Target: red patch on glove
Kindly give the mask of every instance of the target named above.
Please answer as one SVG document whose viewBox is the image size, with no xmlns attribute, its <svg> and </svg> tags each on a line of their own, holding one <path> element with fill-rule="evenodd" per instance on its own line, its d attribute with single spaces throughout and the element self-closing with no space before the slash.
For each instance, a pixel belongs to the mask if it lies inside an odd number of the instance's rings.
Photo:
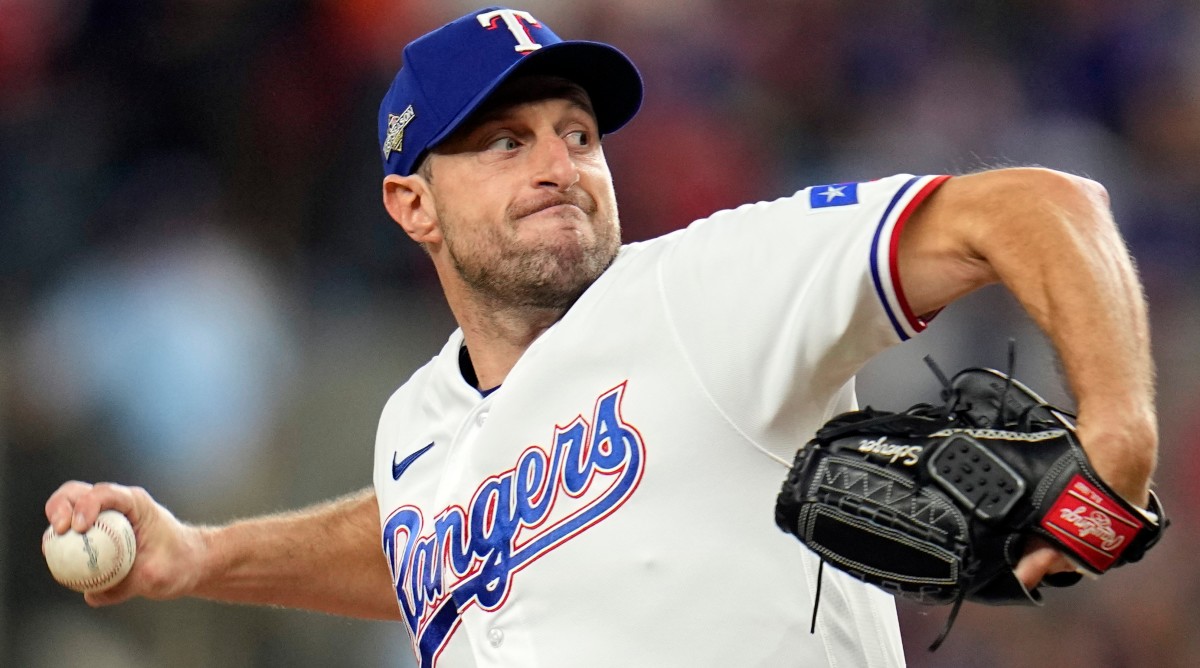
<svg viewBox="0 0 1200 668">
<path fill-rule="evenodd" d="M 1041 526 L 1070 548 L 1075 555 L 1098 572 L 1104 572 L 1114 565 L 1134 537 L 1143 526 L 1143 522 L 1118 504 L 1115 500 L 1076 474 L 1041 521 Z"/>
</svg>

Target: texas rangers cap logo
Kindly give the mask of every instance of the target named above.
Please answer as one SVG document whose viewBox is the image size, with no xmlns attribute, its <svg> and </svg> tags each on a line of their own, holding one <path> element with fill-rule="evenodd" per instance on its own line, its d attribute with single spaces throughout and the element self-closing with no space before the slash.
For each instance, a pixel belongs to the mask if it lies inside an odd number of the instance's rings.
<svg viewBox="0 0 1200 668">
<path fill-rule="evenodd" d="M 388 119 L 388 129 L 384 144 L 383 154 L 384 160 L 387 160 L 392 152 L 402 152 L 404 133 L 405 128 L 415 117 L 415 112 L 413 107 L 410 103 L 401 115 L 389 114 Z"/>
<path fill-rule="evenodd" d="M 498 26 L 497 19 L 502 20 L 505 26 L 516 40 L 518 44 L 513 48 L 516 52 L 524 54 L 540 49 L 542 45 L 536 42 L 529 33 L 527 26 L 541 27 L 540 23 L 528 12 L 509 9 L 499 9 L 477 15 L 480 25 L 489 30 L 495 30 Z"/>
</svg>

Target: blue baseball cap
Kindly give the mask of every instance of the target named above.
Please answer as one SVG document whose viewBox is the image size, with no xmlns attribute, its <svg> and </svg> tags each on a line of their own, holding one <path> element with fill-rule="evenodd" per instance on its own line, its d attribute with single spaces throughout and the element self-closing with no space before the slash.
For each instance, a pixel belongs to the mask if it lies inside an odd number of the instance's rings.
<svg viewBox="0 0 1200 668">
<path fill-rule="evenodd" d="M 601 134 L 613 133 L 633 118 L 642 103 L 642 78 L 630 59 L 611 45 L 583 40 L 563 40 L 528 12 L 491 6 L 464 16 L 413 41 L 403 50 L 403 64 L 383 100 L 379 112 L 379 136 L 385 174 L 410 175 L 422 155 L 454 132 L 501 84 L 516 74 L 539 74 L 561 76 L 581 86 L 590 96 Z"/>
</svg>

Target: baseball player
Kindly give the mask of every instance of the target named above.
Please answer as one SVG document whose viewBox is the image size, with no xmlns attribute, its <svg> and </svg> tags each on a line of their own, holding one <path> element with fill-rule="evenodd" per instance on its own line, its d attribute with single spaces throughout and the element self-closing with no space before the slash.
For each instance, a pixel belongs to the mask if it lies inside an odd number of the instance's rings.
<svg viewBox="0 0 1200 668">
<path fill-rule="evenodd" d="M 379 112 L 384 207 L 431 258 L 458 324 L 441 351 L 390 398 L 379 422 L 373 488 L 305 510 L 214 527 L 184 525 L 139 488 L 67 482 L 47 501 L 46 514 L 57 531 L 87 528 L 102 508 L 117 508 L 137 526 L 140 554 L 129 579 L 108 593 L 87 595 L 91 605 L 185 596 L 291 606 L 402 621 L 421 666 L 896 666 L 905 662 L 891 597 L 848 576 L 825 570 L 815 632 L 809 632 L 819 559 L 773 525 L 774 500 L 793 453 L 826 418 L 855 406 L 854 374 L 871 356 L 920 332 L 939 308 L 983 285 L 1000 281 L 1012 291 L 1057 347 L 1078 400 L 1080 437 L 1100 474 L 1133 503 L 1145 505 L 1157 442 L 1146 316 L 1139 285 L 1099 184 L 1044 169 L 1013 169 L 956 177 L 899 175 L 867 182 L 824 185 L 714 215 L 656 240 L 621 246 L 614 190 L 600 140 L 632 119 L 640 104 L 643 84 L 632 62 L 610 45 L 561 39 L 529 12 L 495 7 L 471 13 L 413 42 Z M 1068 564 L 1049 547 L 1031 545 L 1017 572 L 1029 587 Z"/>
</svg>

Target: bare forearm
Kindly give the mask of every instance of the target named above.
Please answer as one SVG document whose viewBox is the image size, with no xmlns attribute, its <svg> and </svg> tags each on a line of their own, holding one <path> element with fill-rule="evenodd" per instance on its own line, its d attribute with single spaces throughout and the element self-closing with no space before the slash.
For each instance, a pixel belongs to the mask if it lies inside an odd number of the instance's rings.
<svg viewBox="0 0 1200 668">
<path fill-rule="evenodd" d="M 45 506 L 46 516 L 57 533 L 88 530 L 103 509 L 119 510 L 132 522 L 137 540 L 137 556 L 127 577 L 111 589 L 85 594 L 85 600 L 92 606 L 112 605 L 137 597 L 164 601 L 190 596 L 222 601 L 294 607 L 365 618 L 394 619 L 399 617 L 390 576 L 379 542 L 377 502 L 371 488 L 302 510 L 240 521 L 221 527 L 199 527 L 183 523 L 141 488 L 109 483 L 67 482 L 52 494 Z"/>
<path fill-rule="evenodd" d="M 973 247 L 1052 341 L 1059 355 L 1078 404 L 1080 436 L 1094 466 L 1114 488 L 1135 503 L 1145 504 L 1147 486 L 1155 464 L 1157 435 L 1154 401 L 1154 381 L 1145 302 L 1133 264 L 1113 222 L 1104 190 L 1093 182 L 1041 171 L 1025 175 L 1028 186 L 998 190 L 1008 215 L 991 233 L 974 236 Z"/>
<path fill-rule="evenodd" d="M 205 551 L 199 580 L 190 595 L 214 600 L 293 607 L 364 618 L 395 619 L 399 616 L 385 560 L 379 547 L 377 506 L 372 490 L 368 489 L 347 496 L 298 511 L 239 521 L 226 526 L 200 528 Z"/>
<path fill-rule="evenodd" d="M 1002 281 L 1051 340 L 1061 358 L 1078 405 L 1080 440 L 1097 471 L 1120 493 L 1134 503 L 1145 504 L 1157 449 L 1157 431 L 1154 407 L 1154 382 L 1145 303 L 1133 264 L 1113 222 L 1104 188 L 1093 182 L 1044 169 L 1012 169 L 952 178 L 924 205 L 905 230 L 900 245 L 902 282 L 915 313 L 928 313 L 985 284 Z"/>
</svg>

